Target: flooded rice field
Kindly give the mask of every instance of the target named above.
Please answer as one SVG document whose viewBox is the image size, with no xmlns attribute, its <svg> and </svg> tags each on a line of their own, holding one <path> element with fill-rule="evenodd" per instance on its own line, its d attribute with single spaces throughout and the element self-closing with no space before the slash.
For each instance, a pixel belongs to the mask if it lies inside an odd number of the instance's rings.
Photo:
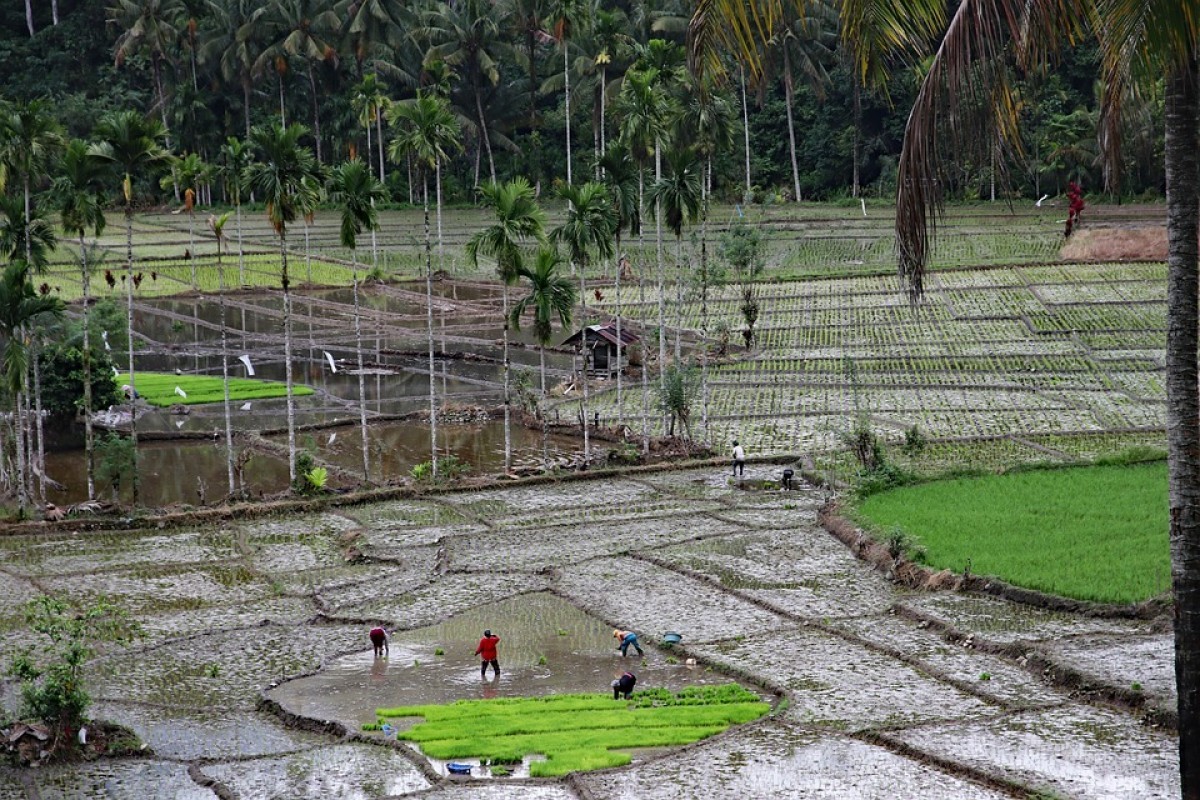
<svg viewBox="0 0 1200 800">
<path fill-rule="evenodd" d="M 1041 611 L 988 596 L 902 590 L 859 562 L 816 523 L 822 491 L 750 492 L 730 488 L 721 468 L 436 495 L 209 527 L 0 537 L 0 664 L 36 640 L 20 618 L 20 604 L 41 592 L 113 598 L 142 622 L 147 635 L 127 647 L 107 647 L 87 665 L 95 716 L 127 725 L 148 745 L 139 757 L 21 772 L 0 768 L 0 798 L 379 798 L 412 795 L 439 800 L 674 800 L 678 798 L 932 798 L 954 800 L 1036 796 L 1071 798 L 1177 798 L 1177 738 L 1126 708 L 1088 702 L 1096 694 L 1056 680 L 1056 674 L 1084 675 L 1092 691 L 1140 689 L 1150 709 L 1172 706 L 1171 638 L 1150 622 Z M 686 747 L 638 752 L 629 766 L 559 779 L 445 777 L 442 765 L 382 734 L 360 731 L 379 706 L 606 690 L 614 674 L 628 667 L 639 676 L 638 689 L 738 681 L 776 702 L 774 714 Z M 485 627 L 500 635 L 500 679 L 481 680 L 474 647 Z M 622 660 L 610 633 L 617 625 L 639 631 L 647 653 Z M 373 658 L 366 630 L 380 622 L 393 632 L 387 660 Z M 0 682 L 0 708 L 15 708 L 17 687 Z M 658 644 L 667 631 L 682 634 L 682 644 L 669 650 Z M 751 467 L 752 477 L 772 477 L 774 467 Z"/>
</svg>

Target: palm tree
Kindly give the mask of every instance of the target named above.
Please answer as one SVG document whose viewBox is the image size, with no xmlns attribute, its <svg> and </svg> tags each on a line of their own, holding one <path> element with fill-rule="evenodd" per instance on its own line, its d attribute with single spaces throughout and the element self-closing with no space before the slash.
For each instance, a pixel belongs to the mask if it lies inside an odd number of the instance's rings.
<svg viewBox="0 0 1200 800">
<path fill-rule="evenodd" d="M 365 385 L 356 252 L 356 237 L 365 228 L 374 232 L 379 226 L 378 215 L 375 209 L 375 201 L 385 196 L 382 184 L 360 160 L 355 159 L 342 164 L 333 170 L 328 186 L 330 200 L 341 208 L 340 242 L 351 251 L 355 334 L 357 351 L 363 474 L 364 481 L 369 481 L 368 430 L 365 397 Z"/>
<path fill-rule="evenodd" d="M 925 78 L 908 121 L 900 164 L 896 225 L 901 274 L 916 297 L 921 293 L 935 214 L 941 205 L 934 183 L 957 156 L 993 147 L 994 137 L 977 135 L 983 130 L 999 130 L 1008 142 L 1015 141 L 1017 121 L 1006 113 L 1013 107 L 1006 71 L 989 67 L 1017 53 L 1027 62 L 1036 62 L 1095 19 L 1086 15 L 1097 12 L 1105 24 L 1097 27 L 1104 64 L 1106 113 L 1116 109 L 1129 86 L 1154 84 L 1165 78 L 1165 148 L 1168 246 L 1166 367 L 1169 516 L 1173 582 L 1181 787 L 1183 798 L 1200 798 L 1200 595 L 1200 447 L 1200 371 L 1198 367 L 1200 228 L 1200 22 L 1191 1 L 1107 0 L 1078 4 L 1030 4 L 1008 0 L 996 0 L 979 8 L 973 1 L 959 6 Z M 987 95 L 999 98 L 981 108 L 985 115 L 961 115 L 964 98 L 978 97 L 985 79 Z"/>
<path fill-rule="evenodd" d="M 528 109 L 528 126 L 535 131 L 537 127 L 538 60 L 537 49 L 545 34 L 545 20 L 549 0 L 504 0 L 502 15 L 509 23 L 509 31 L 511 35 L 522 40 L 521 54 L 522 64 L 527 73 Z"/>
<path fill-rule="evenodd" d="M 681 346 L 682 310 L 683 303 L 681 266 L 682 262 L 682 236 L 684 225 L 695 221 L 699 213 L 701 202 L 701 183 L 699 161 L 695 149 L 690 147 L 677 147 L 667 152 L 666 165 L 661 178 L 651 187 L 650 197 L 676 239 L 676 280 L 677 324 L 675 342 L 675 360 L 677 367 L 681 365 Z"/>
<path fill-rule="evenodd" d="M 234 204 L 236 221 L 239 265 L 239 285 L 245 286 L 246 284 L 241 206 L 243 193 L 248 185 L 247 171 L 252 161 L 251 145 L 234 137 L 228 137 L 218 153 L 217 174 Z"/>
<path fill-rule="evenodd" d="M 163 144 L 167 131 L 158 121 L 146 118 L 133 111 L 111 113 L 102 118 L 94 131 L 100 142 L 89 149 L 92 154 L 103 161 L 110 162 L 122 179 L 122 192 L 126 233 L 126 268 L 128 363 L 130 392 L 130 425 L 133 454 L 132 494 L 135 507 L 140 499 L 140 480 L 138 476 L 136 394 L 135 366 L 133 356 L 133 290 L 134 286 L 132 230 L 133 210 L 133 175 L 147 176 L 170 163 L 172 157 Z"/>
<path fill-rule="evenodd" d="M 208 170 L 207 166 L 197 153 L 189 153 L 176 159 L 171 173 L 163 177 L 161 184 L 164 188 L 173 187 L 177 194 L 183 197 L 183 210 L 188 216 L 189 247 L 188 252 L 191 269 L 192 288 L 197 291 L 199 287 L 198 281 L 194 232 L 195 207 L 199 190 Z"/>
<path fill-rule="evenodd" d="M 29 500 L 28 474 L 25 453 L 25 392 L 29 355 L 26 331 L 44 317 L 61 317 L 63 310 L 62 301 L 55 297 L 38 295 L 29 280 L 30 266 L 20 259 L 14 259 L 8 264 L 0 278 L 0 335 L 5 341 L 3 356 L 4 376 L 15 404 L 17 465 L 18 475 L 18 498 L 20 514 L 24 516 Z"/>
<path fill-rule="evenodd" d="M 533 333 L 540 346 L 540 368 L 541 394 L 544 402 L 547 397 L 545 355 L 545 347 L 551 343 L 553 335 L 553 316 L 558 315 L 561 328 L 566 329 L 572 325 L 573 310 L 577 297 L 571 279 L 561 274 L 562 257 L 556 248 L 544 246 L 538 249 L 532 269 L 525 266 L 523 257 L 516 264 L 518 279 L 524 278 L 529 284 L 529 294 L 517 300 L 509 313 L 509 322 L 515 330 L 520 330 L 520 321 L 529 310 L 533 309 Z"/>
<path fill-rule="evenodd" d="M 383 85 L 376 74 L 372 73 L 365 76 L 353 90 L 351 97 L 351 104 L 358 114 L 359 122 L 364 125 L 367 136 L 367 163 L 371 161 L 372 139 L 372 127 L 375 127 L 378 146 L 378 163 L 379 171 L 378 180 L 382 183 L 386 181 L 384 161 L 384 146 L 382 126 L 382 119 L 390 102 Z"/>
<path fill-rule="evenodd" d="M 641 235 L 641 212 L 638 193 L 641 175 L 634 162 L 626 145 L 619 143 L 606 150 L 599 162 L 604 185 L 609 189 L 612 206 L 616 214 L 616 224 L 613 232 L 615 243 L 614 250 L 619 262 L 615 271 L 615 306 L 617 349 L 617 404 L 618 428 L 624 430 L 623 411 L 622 306 L 621 282 L 625 261 L 621 246 L 621 232 L 627 228 L 631 234 Z"/>
<path fill-rule="evenodd" d="M 434 171 L 438 186 L 438 210 L 440 215 L 440 198 L 441 164 L 454 152 L 461 149 L 458 121 L 450 109 L 448 101 L 440 95 L 418 92 L 415 99 L 394 104 L 389 111 L 389 123 L 397 132 L 388 152 L 394 163 L 401 163 L 411 157 L 421 172 L 424 212 L 424 229 L 426 260 L 427 321 L 431 440 L 431 469 L 433 477 L 437 476 L 437 445 L 436 432 L 437 420 L 433 325 L 432 252 L 429 211 L 429 171 Z"/>
<path fill-rule="evenodd" d="M 229 218 L 229 212 L 225 212 L 218 217 L 210 216 L 208 223 L 217 243 L 218 279 L 218 291 L 220 315 L 223 405 L 226 439 L 226 459 L 228 491 L 231 499 L 237 494 L 233 440 L 231 400 L 229 378 L 228 345 L 223 256 L 224 244 L 226 239 L 224 230 Z"/>
<path fill-rule="evenodd" d="M 552 34 L 561 49 L 563 58 L 564 107 L 566 156 L 566 179 L 568 187 L 572 184 L 571 115 L 570 63 L 569 55 L 571 38 L 585 20 L 586 8 L 582 0 L 552 0 L 552 9 L 549 15 L 553 21 Z"/>
<path fill-rule="evenodd" d="M 337 64 L 338 53 L 331 40 L 340 23 L 328 0 L 276 0 L 271 3 L 263 5 L 253 14 L 249 23 L 250 28 L 265 27 L 269 32 L 266 36 L 268 43 L 255 61 L 255 71 L 261 75 L 270 65 L 276 69 L 280 83 L 281 123 L 283 123 L 283 79 L 287 72 L 290 59 L 297 58 L 304 64 L 308 78 L 313 116 L 313 131 L 316 148 L 316 162 L 322 163 L 322 138 L 319 106 L 320 102 L 315 71 L 317 65 L 325 63 Z"/>
<path fill-rule="evenodd" d="M 288 224 L 296 221 L 313 202 L 313 194 L 319 178 L 319 167 L 311 150 L 299 142 L 309 132 L 305 126 L 294 124 L 286 127 L 274 126 L 251 129 L 251 142 L 259 157 L 247 170 L 248 185 L 262 198 L 267 216 L 278 237 L 281 262 L 280 274 L 283 297 L 286 397 L 289 459 L 289 479 L 292 486 L 297 482 L 296 463 L 295 406 L 293 388 L 292 338 L 290 283 L 286 237 Z"/>
<path fill-rule="evenodd" d="M 89 323 L 90 301 L 90 268 L 84 236 L 89 228 L 98 236 L 106 226 L 102 197 L 106 175 L 106 165 L 91 152 L 87 144 L 80 140 L 73 140 L 66 145 L 53 189 L 64 231 L 78 236 L 82 291 L 83 381 L 83 405 L 85 432 L 85 451 L 88 500 L 95 499 L 94 466 L 94 434 L 92 420 L 91 352 Z"/>
<path fill-rule="evenodd" d="M 626 74 L 617 103 L 616 112 L 621 122 L 621 139 L 638 165 L 638 220 L 645 219 L 645 170 L 651 155 L 657 155 L 660 143 L 666 135 L 670 102 L 665 90 L 653 69 L 634 69 Z M 643 452 L 649 453 L 649 400 L 647 343 L 643 340 L 642 388 Z M 665 343 L 661 336 L 663 325 L 663 310 L 660 301 L 659 316 L 660 346 L 660 366 L 665 360 Z M 645 283 L 639 279 L 639 304 L 645 305 Z M 644 253 L 644 230 L 639 223 L 639 250 Z"/>
<path fill-rule="evenodd" d="M 501 25 L 491 0 L 460 0 L 455 3 L 430 7 L 423 15 L 425 25 L 415 34 L 431 44 L 424 57 L 425 66 L 440 62 L 458 71 L 471 92 L 475 108 L 475 122 L 480 142 L 487 155 L 491 179 L 493 183 L 497 180 L 495 164 L 488 123 L 484 113 L 484 84 L 495 87 L 500 81 L 499 66 L 508 59 L 508 46 L 501 34 Z"/>
<path fill-rule="evenodd" d="M 160 114 L 163 130 L 167 128 L 167 104 L 166 89 L 163 77 L 163 65 L 170 62 L 169 53 L 179 38 L 179 32 L 175 25 L 181 6 L 179 0 L 114 0 L 115 4 L 107 9 L 108 21 L 121 31 L 115 43 L 115 64 L 120 67 L 130 56 L 149 53 L 154 84 L 155 104 Z"/>
<path fill-rule="evenodd" d="M 42 213 L 36 205 L 31 204 L 27 209 L 20 196 L 0 195 L 0 254 L 5 260 L 22 259 L 36 272 L 43 272 L 49 263 L 51 253 L 56 249 L 58 241 L 54 226 Z"/>
<path fill-rule="evenodd" d="M 262 27 L 250 24 L 257 8 L 262 6 L 261 0 L 208 0 L 209 11 L 205 28 L 205 34 L 200 53 L 202 62 L 217 64 L 222 80 L 236 82 L 242 93 L 244 136 L 249 137 L 251 126 L 250 105 L 254 88 L 255 66 L 262 49 Z"/>
<path fill-rule="evenodd" d="M 65 144 L 60 126 L 52 114 L 46 100 L 18 101 L 5 108 L 0 116 L 0 161 L 5 181 L 15 178 L 22 187 L 25 228 L 24 261 L 32 262 L 31 246 L 32 189 L 44 181 Z"/>
<path fill-rule="evenodd" d="M 611 203 L 607 186 L 597 182 L 589 182 L 579 187 L 564 185 L 558 195 L 568 202 L 566 221 L 552 232 L 552 238 L 567 245 L 572 267 L 578 264 L 580 285 L 579 294 L 581 302 L 586 310 L 585 273 L 593 254 L 602 259 L 610 259 L 614 251 L 614 234 L 618 221 L 618 213 Z M 590 443 L 587 418 L 588 386 L 587 347 L 582 352 L 581 378 L 583 407 L 581 423 L 583 428 L 585 461 L 590 460 Z"/>
<path fill-rule="evenodd" d="M 503 184 L 481 185 L 480 192 L 483 204 L 496 210 L 496 222 L 476 233 L 467 243 L 466 251 L 473 265 L 478 266 L 479 255 L 495 258 L 502 285 L 503 321 L 503 372 L 505 467 L 506 472 L 511 469 L 511 432 L 508 323 L 509 319 L 508 287 L 517 281 L 521 247 L 534 242 L 545 244 L 547 240 L 545 232 L 545 214 L 537 202 L 534 190 L 526 179 L 518 178 Z"/>
</svg>

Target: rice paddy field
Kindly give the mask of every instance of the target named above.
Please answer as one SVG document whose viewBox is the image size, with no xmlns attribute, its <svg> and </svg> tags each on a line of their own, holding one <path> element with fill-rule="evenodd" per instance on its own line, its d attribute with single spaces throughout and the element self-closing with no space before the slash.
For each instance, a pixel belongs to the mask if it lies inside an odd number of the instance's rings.
<svg viewBox="0 0 1200 800">
<path fill-rule="evenodd" d="M 167 407 L 178 404 L 191 405 L 224 402 L 224 380 L 213 376 L 179 375 L 150 372 L 136 374 L 136 391 L 148 404 L 159 407 Z M 286 385 L 278 382 L 232 378 L 229 381 L 230 402 L 239 402 L 247 400 L 286 397 Z M 314 394 L 311 387 L 296 384 L 293 388 L 293 396 L 306 396 Z M 120 373 L 115 379 L 119 385 L 129 384 L 129 373 Z"/>
</svg>

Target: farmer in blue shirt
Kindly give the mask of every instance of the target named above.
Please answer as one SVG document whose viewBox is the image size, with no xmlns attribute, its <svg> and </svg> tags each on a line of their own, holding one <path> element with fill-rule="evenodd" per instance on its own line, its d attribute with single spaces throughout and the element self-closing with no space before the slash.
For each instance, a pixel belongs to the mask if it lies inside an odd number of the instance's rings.
<svg viewBox="0 0 1200 800">
<path fill-rule="evenodd" d="M 636 633 L 631 631 L 626 631 L 614 628 L 613 635 L 619 642 L 618 647 L 621 651 L 623 657 L 627 656 L 628 648 L 632 646 L 637 652 L 639 656 L 644 656 L 644 652 L 638 642 L 638 638 Z"/>
</svg>

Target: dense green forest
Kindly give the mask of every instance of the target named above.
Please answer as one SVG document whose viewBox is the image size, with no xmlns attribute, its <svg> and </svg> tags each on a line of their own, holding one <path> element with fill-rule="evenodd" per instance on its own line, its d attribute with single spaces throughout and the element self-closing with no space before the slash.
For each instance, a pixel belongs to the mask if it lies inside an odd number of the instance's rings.
<svg viewBox="0 0 1200 800">
<path fill-rule="evenodd" d="M 411 168 L 397 168 L 378 152 L 390 142 L 389 102 L 413 97 L 417 89 L 446 93 L 463 130 L 464 148 L 444 167 L 443 190 L 447 202 L 472 202 L 479 182 L 524 175 L 538 188 L 567 176 L 568 121 L 573 174 L 589 174 L 601 146 L 618 137 L 632 112 L 621 96 L 628 71 L 658 69 L 668 106 L 683 110 L 700 92 L 686 70 L 684 40 L 693 2 L 619 0 L 113 0 L 28 2 L 0 10 L 0 77 L 7 99 L 45 98 L 69 135 L 87 139 L 105 112 L 134 109 L 159 118 L 168 129 L 170 149 L 214 161 L 227 136 L 245 137 L 252 126 L 281 121 L 305 123 L 319 160 L 330 165 L 356 152 L 382 173 L 392 200 L 410 203 Z M 762 53 L 763 70 L 757 77 L 730 63 L 724 80 L 713 86 L 725 139 L 713 155 L 713 195 L 731 201 L 745 197 L 747 162 L 755 200 L 828 199 L 857 194 L 891 197 L 904 127 L 920 75 L 923 53 L 891 53 L 885 81 L 858 88 L 840 41 L 834 3 L 813 3 L 804 19 L 793 19 Z M 1067 52 L 1056 70 L 1021 80 L 1023 154 L 1001 153 L 987 163 L 957 165 L 950 196 L 989 198 L 1011 191 L 1026 197 L 1060 193 L 1072 178 L 1092 193 L 1106 190 L 1098 153 L 1098 59 L 1091 45 Z M 1152 122 L 1162 105 L 1152 93 L 1126 112 L 1124 195 L 1161 192 L 1162 130 Z M 142 200 L 153 200 L 157 186 L 141 186 Z"/>
</svg>

